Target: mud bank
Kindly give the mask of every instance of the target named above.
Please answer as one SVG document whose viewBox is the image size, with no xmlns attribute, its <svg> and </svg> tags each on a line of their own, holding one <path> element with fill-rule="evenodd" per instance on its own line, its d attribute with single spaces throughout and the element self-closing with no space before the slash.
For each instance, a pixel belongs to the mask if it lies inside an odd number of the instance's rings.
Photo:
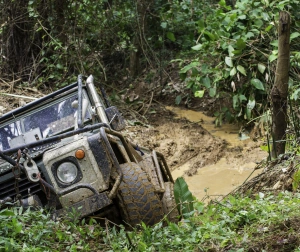
<svg viewBox="0 0 300 252">
<path fill-rule="evenodd" d="M 250 139 L 242 140 L 239 139 L 239 127 L 231 124 L 225 124 L 220 127 L 216 128 L 214 124 L 214 118 L 206 116 L 200 112 L 171 107 L 166 107 L 166 109 L 158 114 L 150 120 L 152 126 L 147 127 L 137 126 L 128 128 L 127 133 L 131 140 L 139 144 L 150 148 L 154 148 L 165 155 L 173 175 L 174 179 L 183 176 L 188 184 L 190 189 L 194 196 L 201 200 L 207 200 L 213 198 L 218 198 L 227 194 L 240 185 L 251 175 L 250 178 L 258 174 L 259 170 L 253 171 L 259 161 L 266 157 L 268 154 L 260 149 L 261 142 L 254 142 Z"/>
</svg>

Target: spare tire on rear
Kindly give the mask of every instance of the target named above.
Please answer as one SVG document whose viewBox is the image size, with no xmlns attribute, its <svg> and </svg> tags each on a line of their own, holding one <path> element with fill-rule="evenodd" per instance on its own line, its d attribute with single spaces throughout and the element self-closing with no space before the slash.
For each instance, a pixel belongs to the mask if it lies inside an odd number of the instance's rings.
<svg viewBox="0 0 300 252">
<path fill-rule="evenodd" d="M 153 225 L 157 223 L 164 218 L 164 214 L 162 204 L 158 197 L 155 193 L 155 189 L 148 179 L 147 175 L 138 164 L 132 162 L 119 165 L 123 174 L 123 179 L 119 187 L 117 195 L 117 200 L 120 212 L 124 222 L 130 226 L 134 226 L 143 222 L 148 225 Z"/>
</svg>

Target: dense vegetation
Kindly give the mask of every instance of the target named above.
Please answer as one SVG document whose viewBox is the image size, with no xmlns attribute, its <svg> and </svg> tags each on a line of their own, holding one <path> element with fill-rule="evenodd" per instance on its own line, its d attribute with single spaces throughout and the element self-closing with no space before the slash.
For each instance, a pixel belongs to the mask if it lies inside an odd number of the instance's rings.
<svg viewBox="0 0 300 252">
<path fill-rule="evenodd" d="M 78 73 L 93 74 L 103 83 L 113 84 L 121 89 L 130 87 L 137 82 L 137 77 L 143 78 L 147 88 L 159 87 L 158 91 L 176 92 L 175 102 L 188 104 L 191 98 L 209 96 L 220 100 L 217 123 L 221 125 L 222 119 L 233 120 L 250 120 L 266 112 L 268 108 L 267 98 L 274 79 L 278 43 L 277 39 L 278 19 L 279 11 L 287 9 L 292 15 L 290 88 L 292 100 L 298 100 L 299 86 L 299 46 L 300 34 L 298 30 L 300 25 L 298 0 L 279 0 L 197 1 L 186 0 L 176 1 L 114 1 L 110 0 L 92 1 L 87 0 L 75 1 L 65 0 L 45 1 L 41 0 L 19 1 L 11 1 L 1 0 L 0 5 L 2 13 L 0 20 L 0 34 L 1 46 L 0 69 L 1 78 L 7 82 L 13 81 L 23 85 L 59 87 L 71 82 Z M 175 69 L 180 74 L 180 81 L 169 74 Z M 182 83 L 181 89 L 176 82 Z"/>
<path fill-rule="evenodd" d="M 273 83 L 277 53 L 277 23 L 279 10 L 288 10 L 292 15 L 290 89 L 290 143 L 294 143 L 290 150 L 297 152 L 294 136 L 299 137 L 297 105 L 300 91 L 299 71 L 300 18 L 298 0 L 279 0 L 195 1 L 187 0 L 159 1 L 65 0 L 46 1 L 42 0 L 18 1 L 0 0 L 0 81 L 27 86 L 58 88 L 71 82 L 78 73 L 93 74 L 103 82 L 123 89 L 138 85 L 136 81 L 142 77 L 148 88 L 158 87 L 159 92 L 175 93 L 174 102 L 188 104 L 192 98 L 210 97 L 220 101 L 217 123 L 221 124 L 223 119 L 250 121 L 259 116 L 261 121 L 268 117 L 269 111 L 268 94 Z M 142 226 L 127 232 L 124 227 L 108 222 L 102 228 L 93 218 L 78 220 L 74 211 L 65 220 L 52 220 L 46 210 L 34 212 L 20 208 L 0 210 L 0 251 L 199 251 L 300 251 L 299 222 L 299 193 L 280 192 L 277 196 L 258 194 L 254 199 L 250 197 L 228 197 L 222 202 L 212 202 L 208 205 L 195 201 L 193 211 L 177 224 L 169 223 L 164 227 L 162 222 L 153 227 Z M 169 73 L 175 69 L 180 79 L 174 79 Z M 174 80 L 181 84 L 174 86 Z"/>
<path fill-rule="evenodd" d="M 240 251 L 300 251 L 300 237 L 299 233 L 300 225 L 299 213 L 300 195 L 287 192 L 281 192 L 277 196 L 260 193 L 255 198 L 243 197 L 228 197 L 223 202 L 213 203 L 206 206 L 200 202 L 193 203 L 195 210 L 190 213 L 190 217 L 181 220 L 179 224 L 169 223 L 163 227 L 163 221 L 153 227 L 148 227 L 142 224 L 139 229 L 125 230 L 124 226 L 118 226 L 107 221 L 105 226 L 100 226 L 93 218 L 78 220 L 75 213 L 70 213 L 68 217 L 63 220 L 52 220 L 49 213 L 43 210 L 35 212 L 28 210 L 23 213 L 22 208 L 16 208 L 12 210 L 4 209 L 0 211 L 0 251 L 113 251 Z"/>
</svg>

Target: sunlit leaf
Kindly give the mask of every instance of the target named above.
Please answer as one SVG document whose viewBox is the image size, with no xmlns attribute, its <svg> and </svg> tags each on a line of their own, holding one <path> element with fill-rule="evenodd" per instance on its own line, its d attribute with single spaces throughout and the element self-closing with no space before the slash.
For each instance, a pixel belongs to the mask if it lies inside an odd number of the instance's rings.
<svg viewBox="0 0 300 252">
<path fill-rule="evenodd" d="M 247 101 L 247 99 L 245 95 L 241 94 L 238 96 L 238 97 L 240 101 L 240 102 Z"/>
<path fill-rule="evenodd" d="M 255 79 L 251 79 L 251 84 L 257 89 L 261 90 L 265 90 L 262 82 L 258 79 L 254 78 Z"/>
<path fill-rule="evenodd" d="M 269 61 L 272 62 L 278 58 L 278 55 L 272 54 L 269 56 Z"/>
<path fill-rule="evenodd" d="M 186 66 L 182 68 L 179 72 L 180 73 L 185 73 L 192 68 L 195 67 L 199 66 L 201 64 L 197 61 L 193 61 L 195 62 L 192 62 Z"/>
<path fill-rule="evenodd" d="M 275 40 L 270 43 L 270 44 L 274 46 L 274 47 L 278 47 L 278 40 Z"/>
<path fill-rule="evenodd" d="M 180 177 L 176 179 L 174 186 L 174 195 L 176 203 L 178 204 L 180 209 L 180 213 L 185 214 L 187 214 L 193 211 L 194 210 L 193 205 L 193 198 L 192 194 L 189 190 L 188 186 L 184 179 L 185 178 Z"/>
<path fill-rule="evenodd" d="M 209 93 L 210 97 L 215 97 L 216 95 L 216 87 L 211 88 L 209 89 Z"/>
<path fill-rule="evenodd" d="M 259 72 L 263 74 L 266 68 L 266 66 L 260 63 L 258 63 L 258 68 Z"/>
<path fill-rule="evenodd" d="M 274 26 L 272 25 L 270 25 L 266 27 L 265 30 L 267 32 L 271 30 Z"/>
<path fill-rule="evenodd" d="M 201 49 L 202 48 L 202 44 L 198 44 L 194 46 L 193 45 L 192 49 L 197 51 Z"/>
<path fill-rule="evenodd" d="M 255 106 L 255 99 L 252 98 L 251 100 L 250 98 L 247 104 L 247 109 L 252 110 Z"/>
<path fill-rule="evenodd" d="M 174 33 L 170 32 L 167 32 L 167 38 L 172 41 L 174 42 L 176 40 L 175 37 Z"/>
<path fill-rule="evenodd" d="M 253 32 L 249 32 L 246 34 L 246 38 L 250 38 L 254 36 Z"/>
<path fill-rule="evenodd" d="M 225 62 L 229 67 L 233 67 L 233 65 L 232 58 L 230 57 L 225 57 Z"/>
<path fill-rule="evenodd" d="M 237 66 L 237 70 L 241 73 L 246 76 L 247 75 L 246 72 L 245 68 L 243 66 L 239 65 Z"/>
<path fill-rule="evenodd" d="M 203 96 L 205 91 L 203 90 L 199 90 L 195 92 L 194 95 L 195 97 L 202 98 Z"/>
<path fill-rule="evenodd" d="M 259 147 L 261 148 L 260 149 L 267 152 L 269 151 L 269 149 L 267 145 L 263 145 Z"/>
<path fill-rule="evenodd" d="M 234 56 L 233 50 L 234 51 L 235 50 L 230 44 L 228 47 L 228 53 L 230 57 Z"/>
<path fill-rule="evenodd" d="M 206 31 L 204 31 L 204 34 L 207 35 L 207 38 L 210 38 L 208 39 L 214 41 L 216 38 L 216 36 L 210 32 Z"/>
<path fill-rule="evenodd" d="M 167 26 L 167 22 L 162 22 L 161 25 L 161 26 L 164 30 Z"/>
<path fill-rule="evenodd" d="M 233 67 L 230 72 L 230 76 L 234 76 L 237 72 L 236 68 L 234 67 Z"/>
<path fill-rule="evenodd" d="M 300 33 L 299 32 L 295 32 L 291 34 L 290 37 L 290 41 L 295 38 L 299 37 L 300 35 Z"/>
</svg>

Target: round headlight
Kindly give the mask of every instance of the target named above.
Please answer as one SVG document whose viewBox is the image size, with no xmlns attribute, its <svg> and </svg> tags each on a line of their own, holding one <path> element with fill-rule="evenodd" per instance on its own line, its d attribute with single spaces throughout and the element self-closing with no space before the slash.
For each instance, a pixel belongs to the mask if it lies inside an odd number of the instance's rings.
<svg viewBox="0 0 300 252">
<path fill-rule="evenodd" d="M 71 183 L 76 179 L 78 172 L 78 170 L 75 164 L 71 162 L 65 162 L 61 164 L 60 164 L 57 169 L 57 176 L 61 182 L 66 183 Z"/>
</svg>

